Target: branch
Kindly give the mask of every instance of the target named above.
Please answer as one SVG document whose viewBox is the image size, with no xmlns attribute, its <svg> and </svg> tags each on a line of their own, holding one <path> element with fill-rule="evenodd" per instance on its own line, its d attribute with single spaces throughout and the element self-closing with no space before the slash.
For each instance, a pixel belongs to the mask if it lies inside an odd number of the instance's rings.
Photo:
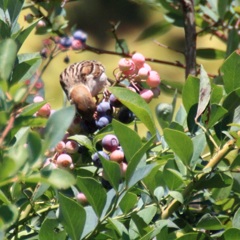
<svg viewBox="0 0 240 240">
<path fill-rule="evenodd" d="M 182 194 L 184 199 L 189 196 L 196 187 L 203 177 L 204 177 L 209 173 L 204 173 L 204 170 L 209 169 L 214 169 L 217 165 L 228 153 L 230 151 L 234 148 L 235 144 L 235 140 L 231 140 L 227 142 L 223 147 L 209 162 L 203 169 L 202 173 L 198 175 L 196 179 L 188 184 L 188 186 L 187 186 Z M 166 219 L 170 217 L 181 205 L 181 203 L 175 199 L 174 199 L 162 213 L 161 216 L 162 219 Z"/>
<path fill-rule="evenodd" d="M 193 0 L 181 0 L 180 3 L 181 3 L 184 16 L 184 20 L 185 38 L 185 49 L 186 69 L 185 73 L 186 79 L 189 74 L 194 75 L 196 75 L 196 29 L 195 22 L 194 9 L 194 5 Z"/>
</svg>

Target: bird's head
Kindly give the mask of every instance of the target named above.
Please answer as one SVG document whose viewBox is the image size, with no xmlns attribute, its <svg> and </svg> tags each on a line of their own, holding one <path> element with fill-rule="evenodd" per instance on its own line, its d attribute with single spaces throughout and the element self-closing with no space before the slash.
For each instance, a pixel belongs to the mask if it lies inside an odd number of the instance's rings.
<svg viewBox="0 0 240 240">
<path fill-rule="evenodd" d="M 94 100 L 89 90 L 85 85 L 81 84 L 78 85 L 74 86 L 70 91 L 70 100 L 73 105 L 74 103 L 77 109 L 77 110 L 84 119 L 89 119 L 93 118 L 93 115 L 96 109 L 96 105 Z"/>
</svg>

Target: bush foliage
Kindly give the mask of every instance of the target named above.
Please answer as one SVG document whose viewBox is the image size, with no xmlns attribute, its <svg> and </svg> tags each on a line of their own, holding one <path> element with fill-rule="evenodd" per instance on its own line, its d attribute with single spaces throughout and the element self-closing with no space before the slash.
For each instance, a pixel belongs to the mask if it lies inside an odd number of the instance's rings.
<svg viewBox="0 0 240 240">
<path fill-rule="evenodd" d="M 112 121 L 103 128 L 89 133 L 80 133 L 72 132 L 68 138 L 78 143 L 80 150 L 72 154 L 74 168 L 63 168 L 45 164 L 46 160 L 57 155 L 56 146 L 64 137 L 76 114 L 75 105 L 65 106 L 46 117 L 36 114 L 47 102 L 33 102 L 34 96 L 44 96 L 44 85 L 42 74 L 52 59 L 61 51 L 74 51 L 63 44 L 59 47 L 59 39 L 66 35 L 67 19 L 64 8 L 69 1 L 39 1 L 5 0 L 0 2 L 0 181 L 0 239 L 131 239 L 216 239 L 233 240 L 239 238 L 240 230 L 240 174 L 240 158 L 238 154 L 240 145 L 240 58 L 238 49 L 239 41 L 239 1 L 203 0 L 193 1 L 157 0 L 153 1 L 143 0 L 134 2 L 153 6 L 164 9 L 165 19 L 143 30 L 138 40 L 146 39 L 158 34 L 167 33 L 172 26 L 184 27 L 186 43 L 185 50 L 186 64 L 158 60 L 156 56 L 150 56 L 146 61 L 153 61 L 186 69 L 186 80 L 183 86 L 176 85 L 172 82 L 163 81 L 159 88 L 170 89 L 173 97 L 172 103 L 158 103 L 155 113 L 151 111 L 148 104 L 137 94 L 125 88 L 124 81 L 116 79 L 108 89 L 124 106 L 133 113 L 134 120 L 129 123 L 120 122 L 114 114 Z M 90 156 L 101 149 L 101 139 L 108 134 L 116 135 L 124 152 L 126 168 L 123 172 L 119 164 L 99 155 L 101 167 L 95 167 Z M 131 57 L 126 41 L 117 37 L 115 25 L 113 31 L 116 41 L 116 49 L 107 51 L 89 46 L 83 36 L 79 45 L 73 47 L 78 50 L 117 54 L 122 57 Z M 38 34 L 47 34 L 46 47 L 41 53 L 27 53 L 19 54 L 19 49 L 32 31 Z M 209 33 L 221 39 L 226 45 L 226 51 L 211 48 L 197 49 L 194 45 L 196 38 Z M 203 66 L 196 63 L 196 57 L 208 59 L 224 59 L 217 75 L 207 73 Z M 30 24 L 24 30 L 18 23 L 19 15 L 24 8 L 29 8 L 32 13 L 25 18 Z M 144 124 L 147 130 L 145 138 L 140 136 L 138 130 Z M 177 95 L 181 97 L 182 105 L 176 110 Z M 86 198 L 77 199 L 80 193 Z"/>
</svg>

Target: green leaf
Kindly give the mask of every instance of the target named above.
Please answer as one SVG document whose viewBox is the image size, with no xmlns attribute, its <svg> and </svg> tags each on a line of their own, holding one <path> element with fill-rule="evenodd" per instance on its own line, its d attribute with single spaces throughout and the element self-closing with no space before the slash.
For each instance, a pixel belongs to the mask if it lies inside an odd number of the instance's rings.
<svg viewBox="0 0 240 240">
<path fill-rule="evenodd" d="M 48 239 L 55 240 L 62 240 L 66 239 L 66 233 L 65 231 L 61 231 L 58 227 L 59 227 L 59 221 L 56 219 L 54 219 L 46 218 L 43 222 L 40 229 L 39 234 L 39 240 L 50 240 Z"/>
<path fill-rule="evenodd" d="M 4 230 L 6 229 L 13 224 L 14 224 L 17 219 L 18 215 L 18 210 L 16 206 L 14 205 L 8 204 L 10 205 L 1 205 L 0 208 L 0 230 Z"/>
<path fill-rule="evenodd" d="M 209 103 L 210 99 L 211 91 L 211 87 L 209 78 L 206 71 L 205 70 L 201 64 L 200 75 L 200 83 L 199 96 L 197 112 L 195 119 L 196 122 L 197 120 L 205 110 Z"/>
<path fill-rule="evenodd" d="M 183 204 L 184 200 L 183 196 L 180 192 L 176 191 L 169 191 L 169 195 L 175 199 L 182 204 Z"/>
<path fill-rule="evenodd" d="M 160 36 L 164 34 L 170 30 L 171 26 L 171 24 L 166 21 L 162 20 L 162 21 L 155 23 L 148 27 L 144 29 L 142 33 L 138 36 L 137 41 L 145 40 L 145 39 L 154 37 L 155 35 Z"/>
<path fill-rule="evenodd" d="M 77 181 L 77 185 L 84 194 L 85 194 L 88 201 L 93 208 L 97 216 L 100 218 L 102 212 L 105 205 L 107 196 L 105 191 L 101 184 L 94 179 L 92 178 L 82 177 L 78 176 Z"/>
<path fill-rule="evenodd" d="M 208 237 L 205 233 L 201 232 L 194 232 L 192 233 L 186 233 L 183 235 L 177 238 L 177 240 L 187 240 L 191 239 L 192 240 L 204 240 L 208 239 Z"/>
<path fill-rule="evenodd" d="M 232 222 L 232 226 L 233 228 L 237 228 L 240 229 L 240 208 L 237 208 L 239 209 L 235 212 Z"/>
<path fill-rule="evenodd" d="M 218 218 L 214 216 L 212 216 L 208 213 L 206 213 L 199 221 L 197 224 L 197 228 L 199 229 L 212 230 L 219 230 L 223 228 L 223 226 Z"/>
<path fill-rule="evenodd" d="M 22 45 L 31 32 L 36 26 L 38 22 L 41 19 L 38 19 L 38 20 L 34 22 L 26 28 L 25 29 L 20 31 L 20 33 L 16 36 L 15 40 L 18 46 L 18 49 L 20 49 Z"/>
<path fill-rule="evenodd" d="M 17 46 L 14 40 L 10 39 L 7 39 L 0 42 L 0 80 L 8 80 L 9 77 L 13 68 L 17 53 Z"/>
<path fill-rule="evenodd" d="M 113 228 L 117 233 L 120 236 L 127 236 L 128 234 L 128 232 L 125 226 L 124 225 L 124 224 L 117 220 L 112 218 L 108 218 L 107 220 L 112 230 Z"/>
<path fill-rule="evenodd" d="M 103 166 L 104 172 L 104 176 L 105 174 L 108 181 L 109 181 L 111 185 L 116 191 L 116 192 L 118 191 L 118 187 L 121 179 L 121 174 L 119 164 L 115 162 L 108 160 L 105 159 L 99 154 L 100 159 Z"/>
<path fill-rule="evenodd" d="M 129 213 L 131 209 L 133 209 L 136 204 L 138 199 L 137 195 L 131 192 L 127 192 L 121 200 L 119 204 L 120 207 L 124 214 L 125 214 Z"/>
<path fill-rule="evenodd" d="M 222 50 L 210 48 L 200 48 L 202 49 L 197 49 L 197 57 L 211 60 L 224 59 L 225 57 L 226 52 Z"/>
<path fill-rule="evenodd" d="M 0 190 L 0 200 L 5 204 L 7 204 L 5 205 L 12 203 L 10 201 L 2 190 Z"/>
<path fill-rule="evenodd" d="M 115 46 L 115 51 L 118 53 L 123 53 L 128 54 L 129 52 L 128 46 L 126 41 L 124 40 L 126 39 L 118 39 L 118 41 L 116 41 Z"/>
<path fill-rule="evenodd" d="M 58 168 L 56 169 L 48 169 L 48 167 L 44 167 L 40 172 L 40 173 L 33 174 L 29 176 L 26 176 L 22 179 L 26 182 L 34 183 L 38 183 L 40 182 L 49 184 L 59 189 L 66 189 L 75 184 L 76 180 L 74 176 L 69 172 L 63 169 Z"/>
<path fill-rule="evenodd" d="M 240 230 L 240 229 L 234 228 L 230 228 L 228 229 L 224 232 L 222 236 L 224 240 L 239 240 Z"/>
<path fill-rule="evenodd" d="M 177 26 L 178 27 L 184 27 L 184 19 L 180 12 L 177 13 L 172 11 L 170 12 L 165 14 L 164 17 L 166 20 L 168 22 L 173 25 Z"/>
<path fill-rule="evenodd" d="M 39 54 L 40 53 L 33 53 L 29 54 L 24 54 L 18 55 L 17 62 L 13 70 L 13 73 L 11 79 L 11 85 L 12 85 L 20 81 L 23 81 L 32 78 L 41 64 L 42 60 Z"/>
<path fill-rule="evenodd" d="M 229 93 L 239 88 L 240 84 L 240 77 L 239 79 L 240 73 L 240 58 L 239 54 L 235 51 L 229 56 L 223 64 L 220 70 L 223 74 L 224 87 L 226 92 Z"/>
<path fill-rule="evenodd" d="M 164 167 L 163 176 L 164 180 L 170 190 L 176 190 L 182 186 L 184 186 L 184 182 L 182 177 L 180 173 L 173 169 L 165 168 Z"/>
<path fill-rule="evenodd" d="M 143 145 L 132 157 L 129 162 L 128 165 L 126 173 L 126 180 L 129 185 L 135 171 L 140 162 L 143 162 L 143 165 L 147 164 L 145 162 L 145 158 L 143 158 L 144 155 L 149 149 L 153 142 L 155 138 L 155 136 L 153 136 L 150 140 Z M 139 181 L 140 180 L 145 176 L 138 176 L 140 177 Z M 131 185 L 133 184 L 132 182 Z M 143 166 L 145 167 L 147 166 Z"/>
<path fill-rule="evenodd" d="M 214 104 L 211 105 L 210 116 L 208 122 L 206 124 L 208 128 L 211 128 L 221 120 L 224 116 L 224 115 L 228 113 L 228 111 L 220 105 Z"/>
<path fill-rule="evenodd" d="M 142 146 L 142 142 L 140 136 L 133 130 L 126 125 L 114 119 L 112 121 L 112 125 L 115 133 L 119 141 L 121 146 L 123 149 L 126 160 L 129 162 L 134 155 Z M 131 139 L 131 141 L 128 140 Z"/>
<path fill-rule="evenodd" d="M 230 56 L 233 52 L 235 52 L 239 45 L 240 39 L 238 31 L 238 29 L 232 28 L 234 29 L 230 29 L 228 32 L 227 45 L 226 56 L 225 56 L 226 58 Z"/>
<path fill-rule="evenodd" d="M 224 16 L 229 8 L 230 8 L 229 2 L 227 1 L 223 1 L 219 0 L 218 2 L 217 0 L 217 7 L 219 16 L 223 21 L 224 17 Z"/>
<path fill-rule="evenodd" d="M 187 113 L 189 113 L 190 110 L 192 106 L 198 103 L 199 90 L 200 80 L 197 78 L 190 75 L 189 75 L 183 88 L 182 97 L 183 104 Z"/>
<path fill-rule="evenodd" d="M 27 116 L 31 116 L 39 110 L 42 106 L 46 104 L 46 101 L 41 101 L 43 102 L 32 103 L 22 108 L 22 110 L 20 114 L 18 115 L 23 117 Z"/>
<path fill-rule="evenodd" d="M 84 146 L 92 152 L 94 149 L 91 141 L 87 136 L 83 135 L 73 135 L 75 136 L 68 137 L 68 139 L 73 140 L 80 144 L 80 145 Z"/>
<path fill-rule="evenodd" d="M 59 110 L 53 113 L 48 120 L 45 130 L 46 134 L 45 135 L 45 140 L 44 144 L 43 151 L 45 151 L 54 147 L 55 147 L 58 142 L 61 141 L 64 136 L 66 131 L 72 122 L 75 115 L 75 106 L 71 105 L 73 106 L 66 107 Z"/>
<path fill-rule="evenodd" d="M 66 231 L 69 235 L 71 239 L 75 240 L 79 240 L 81 237 L 84 228 L 86 217 L 86 213 L 84 209 L 81 205 L 77 203 L 73 200 L 67 197 L 60 193 L 59 194 L 59 207 L 60 211 L 59 218 L 64 227 Z"/>
<path fill-rule="evenodd" d="M 193 154 L 193 144 L 190 138 L 185 134 L 179 131 L 178 131 L 171 129 L 166 129 L 168 128 L 164 129 L 164 137 L 166 141 L 169 146 L 173 151 L 180 159 L 185 165 L 189 165 Z"/>
<path fill-rule="evenodd" d="M 136 93 L 135 93 L 128 89 L 119 87 L 111 87 L 110 86 L 109 91 L 114 94 L 119 101 L 132 111 L 149 130 L 153 136 L 156 132 L 156 129 L 153 118 L 152 113 L 147 103 Z"/>
</svg>

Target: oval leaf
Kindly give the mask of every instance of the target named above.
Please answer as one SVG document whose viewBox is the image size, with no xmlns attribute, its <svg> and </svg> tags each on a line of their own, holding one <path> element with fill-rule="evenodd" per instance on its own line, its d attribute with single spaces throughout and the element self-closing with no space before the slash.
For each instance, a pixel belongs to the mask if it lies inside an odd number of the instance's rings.
<svg viewBox="0 0 240 240">
<path fill-rule="evenodd" d="M 173 151 L 180 159 L 185 165 L 189 165 L 192 157 L 193 151 L 193 144 L 190 138 L 185 134 L 179 131 L 178 131 L 171 129 L 166 128 L 165 130 L 164 128 L 164 137 L 166 141 L 169 146 Z"/>
<path fill-rule="evenodd" d="M 111 93 L 113 93 L 116 97 L 121 102 L 135 114 L 142 122 L 148 129 L 151 133 L 153 136 L 156 132 L 156 129 L 153 118 L 152 113 L 147 103 L 136 93 L 135 93 L 128 89 L 119 87 L 110 87 L 109 89 Z"/>
</svg>

